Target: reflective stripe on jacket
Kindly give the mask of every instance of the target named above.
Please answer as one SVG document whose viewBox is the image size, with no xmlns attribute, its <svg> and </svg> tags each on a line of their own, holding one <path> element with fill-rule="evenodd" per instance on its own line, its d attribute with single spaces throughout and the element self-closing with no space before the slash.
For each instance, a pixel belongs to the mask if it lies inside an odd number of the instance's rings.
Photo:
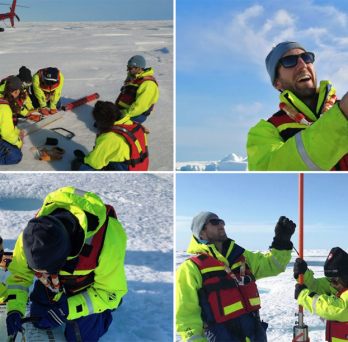
<svg viewBox="0 0 348 342">
<path fill-rule="evenodd" d="M 176 293 L 175 297 L 176 303 L 176 330 L 185 342 L 192 338 L 196 337 L 199 342 L 207 341 L 204 336 L 203 323 L 201 315 L 201 307 L 199 302 L 198 291 L 203 287 L 203 282 L 201 272 L 193 261 L 188 259 L 179 266 L 176 273 Z M 270 253 L 264 254 L 259 252 L 255 253 L 244 249 L 243 255 L 247 264 L 256 280 L 266 277 L 275 276 L 284 271 L 291 258 L 291 250 L 277 250 L 273 248 Z M 235 241 L 228 239 L 224 244 L 227 250 L 226 255 L 222 255 L 213 244 L 205 244 L 199 243 L 192 235 L 190 244 L 187 252 L 191 254 L 205 253 L 211 255 L 219 261 L 230 267 L 228 259 L 231 254 Z"/>
<path fill-rule="evenodd" d="M 307 270 L 304 276 L 304 283 L 307 287 L 307 289 L 302 290 L 299 295 L 297 300 L 298 304 L 302 306 L 311 313 L 321 317 L 332 323 L 328 324 L 329 331 L 326 331 L 327 339 L 331 334 L 331 342 L 340 342 L 346 340 L 338 338 L 345 332 L 348 336 L 347 324 L 348 320 L 348 292 L 346 288 L 338 294 L 338 291 L 331 286 L 329 281 L 325 277 L 316 279 L 312 271 L 311 270 Z M 333 327 L 339 327 L 339 330 L 333 329 Z"/>
<path fill-rule="evenodd" d="M 260 298 L 255 279 L 246 263 L 243 255 L 244 249 L 234 243 L 232 252 L 229 256 L 228 261 L 231 266 L 230 269 L 226 270 L 226 265 L 208 254 L 201 254 L 195 257 L 190 258 L 197 266 L 200 270 L 203 282 L 202 287 L 198 292 L 199 299 L 202 310 L 202 317 L 204 322 L 210 326 L 219 323 L 227 322 L 232 319 L 249 312 L 260 309 Z"/>
<path fill-rule="evenodd" d="M 65 279 L 77 276 L 81 279 L 94 272 L 94 282 L 68 299 L 69 311 L 68 319 L 76 319 L 80 317 L 102 312 L 108 309 L 116 309 L 121 299 L 127 292 L 127 286 L 125 274 L 124 262 L 127 236 L 120 222 L 115 218 L 107 215 L 107 207 L 96 194 L 69 187 L 65 187 L 49 194 L 46 198 L 42 208 L 36 216 L 49 215 L 59 208 L 69 210 L 78 220 L 84 232 L 86 244 L 90 244 L 94 237 L 108 220 L 104 236 L 103 245 L 99 251 L 98 264 L 75 269 L 70 271 L 64 269 L 59 272 L 59 276 Z M 23 249 L 22 233 L 16 243 L 12 261 L 9 268 L 12 275 L 7 278 L 9 300 L 7 307 L 7 311 L 18 310 L 24 315 L 30 286 L 32 285 L 35 272 L 29 269 Z M 79 253 L 68 257 L 68 261 L 78 258 L 83 251 L 84 243 Z M 61 293 L 53 299 L 59 300 Z"/>
<path fill-rule="evenodd" d="M 301 125 L 293 121 L 283 118 L 281 123 L 279 117 L 284 114 L 279 112 L 272 118 L 267 121 L 262 120 L 249 131 L 247 144 L 248 160 L 248 167 L 250 171 L 308 171 L 337 170 L 348 167 L 347 158 L 338 163 L 348 152 L 348 121 L 341 112 L 337 103 L 330 109 L 318 120 L 319 114 L 328 95 L 332 95 L 336 91 L 331 87 L 330 81 L 321 81 L 318 96 L 318 102 L 315 114 L 301 101 L 292 93 L 288 91 L 283 92 L 280 96 L 280 101 L 296 109 L 314 123 L 310 126 Z M 279 120 L 277 127 L 273 124 Z"/>
</svg>

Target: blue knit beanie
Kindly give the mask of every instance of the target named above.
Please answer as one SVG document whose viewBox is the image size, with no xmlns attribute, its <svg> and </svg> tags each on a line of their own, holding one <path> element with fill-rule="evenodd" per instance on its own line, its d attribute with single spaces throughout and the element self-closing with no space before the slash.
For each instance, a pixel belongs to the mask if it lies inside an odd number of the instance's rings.
<svg viewBox="0 0 348 342">
<path fill-rule="evenodd" d="M 280 43 L 271 50 L 267 56 L 265 61 L 267 70 L 269 75 L 271 79 L 272 85 L 274 85 L 276 72 L 276 69 L 279 61 L 286 52 L 292 49 L 293 49 L 297 48 L 306 51 L 303 46 L 296 42 L 292 42 L 286 41 L 281 43 Z"/>
<path fill-rule="evenodd" d="M 49 273 L 57 273 L 64 265 L 71 251 L 71 244 L 68 232 L 60 220 L 52 216 L 39 216 L 29 221 L 27 226 L 23 232 L 23 247 L 25 255 L 27 259 L 28 266 L 32 269 L 41 270 L 45 270 Z"/>
<path fill-rule="evenodd" d="M 128 62 L 128 65 L 139 68 L 143 68 L 143 70 L 146 66 L 146 61 L 144 57 L 140 55 L 136 55 L 132 57 L 131 58 Z"/>
<path fill-rule="evenodd" d="M 199 240 L 201 239 L 199 235 L 206 222 L 212 217 L 217 215 L 211 212 L 201 212 L 193 218 L 191 226 L 191 230 L 194 237 Z"/>
</svg>

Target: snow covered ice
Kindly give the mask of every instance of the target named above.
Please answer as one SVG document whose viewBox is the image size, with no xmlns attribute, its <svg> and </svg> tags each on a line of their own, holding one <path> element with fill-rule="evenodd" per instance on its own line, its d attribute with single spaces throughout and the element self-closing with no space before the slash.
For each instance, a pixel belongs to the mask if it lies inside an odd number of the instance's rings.
<svg viewBox="0 0 348 342">
<path fill-rule="evenodd" d="M 260 313 L 261 319 L 268 323 L 267 336 L 268 342 L 288 342 L 293 340 L 293 327 L 298 317 L 294 314 L 298 312 L 297 302 L 294 298 L 294 293 L 296 281 L 293 278 L 293 267 L 297 254 L 293 251 L 291 261 L 287 267 L 285 272 L 275 277 L 264 278 L 257 281 L 261 299 L 261 308 Z M 315 277 L 319 278 L 324 276 L 323 267 L 325 261 L 330 250 L 304 250 L 304 258 L 308 264 L 308 268 L 314 271 Z M 325 325 L 318 316 L 312 314 L 304 309 L 304 322 L 309 328 L 309 335 L 310 341 L 314 342 L 325 341 Z M 176 268 L 191 255 L 183 251 L 176 251 Z M 175 342 L 182 342 L 180 336 L 176 334 Z M 269 251 L 259 251 L 266 254 Z"/>
<path fill-rule="evenodd" d="M 47 194 L 65 186 L 71 186 L 82 190 L 94 192 L 107 204 L 114 206 L 119 220 L 122 224 L 128 236 L 125 265 L 128 287 L 128 292 L 124 297 L 123 303 L 113 314 L 114 321 L 110 327 L 108 333 L 101 338 L 99 342 L 173 342 L 173 175 L 161 173 L 156 174 L 148 173 L 103 173 L 102 178 L 100 173 L 62 173 L 56 174 L 11 173 L 0 173 L 0 234 L 4 240 L 5 251 L 13 250 L 16 239 L 26 226 L 27 222 L 35 216 Z"/>
<path fill-rule="evenodd" d="M 127 62 L 133 55 L 142 54 L 145 58 L 148 66 L 154 68 L 154 76 L 159 84 L 160 97 L 152 113 L 144 124 L 151 132 L 148 136 L 150 171 L 173 171 L 173 21 L 169 20 L 159 21 L 85 22 L 20 23 L 15 29 L 7 29 L 1 36 L 2 48 L 0 52 L 2 65 L 0 79 L 18 73 L 19 68 L 23 65 L 30 69 L 33 75 L 40 69 L 48 67 L 57 67 L 65 77 L 61 100 L 63 105 L 93 93 L 98 93 L 102 101 L 115 101 L 125 78 Z M 36 132 L 26 136 L 24 140 L 22 161 L 16 165 L 0 166 L 0 171 L 70 171 L 70 162 L 74 159 L 73 150 L 79 149 L 87 153 L 93 149 L 97 129 L 93 127 L 91 111 L 96 101 L 94 101 L 64 113 L 63 117 Z M 29 150 L 33 146 L 39 146 L 45 143 L 47 137 L 57 138 L 59 142 L 58 146 L 66 150 L 62 160 L 53 162 L 39 161 L 38 154 Z M 63 127 L 73 132 L 75 135 L 70 141 L 50 130 L 58 127 Z"/>
<path fill-rule="evenodd" d="M 179 171 L 247 171 L 247 158 L 238 156 L 233 152 L 222 159 L 218 161 L 198 161 L 180 162 L 176 162 L 176 170 Z"/>
</svg>

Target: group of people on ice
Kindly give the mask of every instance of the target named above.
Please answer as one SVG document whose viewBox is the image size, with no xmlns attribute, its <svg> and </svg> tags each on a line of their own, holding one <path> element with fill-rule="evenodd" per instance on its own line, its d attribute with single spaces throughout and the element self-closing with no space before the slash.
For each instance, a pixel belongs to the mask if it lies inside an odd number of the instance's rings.
<svg viewBox="0 0 348 342">
<path fill-rule="evenodd" d="M 33 324 L 40 329 L 51 329 L 59 326 L 68 321 L 74 321 L 78 325 L 81 339 L 77 338 L 76 331 L 71 324 L 66 324 L 65 337 L 68 342 L 83 341 L 96 341 L 107 332 L 113 320 L 112 313 L 121 305 L 124 295 L 128 292 L 124 265 L 127 237 L 113 207 L 104 203 L 96 194 L 71 187 L 65 187 L 48 194 L 41 209 L 33 219 L 29 220 L 26 227 L 18 238 L 14 249 L 12 261 L 3 262 L 1 267 L 6 269 L 6 284 L 0 282 L 0 302 L 7 302 L 7 315 L 6 322 L 8 336 L 14 336 L 19 332 L 23 332 L 22 320 L 25 316 L 30 288 L 36 276 L 33 289 L 30 294 L 30 317 L 41 317 L 40 321 Z M 0 264 L 4 254 L 2 241 L 0 237 Z"/>
<path fill-rule="evenodd" d="M 146 67 L 146 59 L 140 55 L 135 55 L 127 62 L 127 75 L 119 95 L 114 103 L 106 101 L 97 101 L 92 113 L 95 124 L 99 131 L 96 138 L 94 149 L 87 156 L 83 153 L 77 154 L 76 158 L 71 165 L 71 169 L 75 171 L 92 171 L 99 170 L 122 171 L 147 171 L 149 163 L 147 141 L 147 130 L 142 124 L 151 113 L 159 97 L 158 83 L 153 76 L 154 70 L 150 67 Z M 23 66 L 19 70 L 18 75 L 12 75 L 2 80 L 0 84 L 0 165 L 16 164 L 20 162 L 23 155 L 21 149 L 25 132 L 17 128 L 18 116 L 30 118 L 31 112 L 37 110 L 44 116 L 56 114 L 61 105 L 61 96 L 64 83 L 64 76 L 55 66 L 38 70 L 33 76 L 27 67 Z"/>
<path fill-rule="evenodd" d="M 293 247 L 291 239 L 296 227 L 294 222 L 283 216 L 277 222 L 270 253 L 252 252 L 243 248 L 227 237 L 225 230 L 225 222 L 212 212 L 201 212 L 193 218 L 191 226 L 192 236 L 187 252 L 194 255 L 179 265 L 176 275 L 176 329 L 185 342 L 267 342 L 266 330 L 269 325 L 260 319 L 259 311 L 261 306 L 256 280 L 277 275 L 285 271 L 290 260 Z M 296 258 L 294 265 L 294 279 L 298 282 L 299 274 L 303 274 L 303 284 L 296 283 L 294 297 L 300 305 L 310 312 L 327 320 L 326 333 L 326 341 L 332 342 L 347 341 L 348 331 L 348 255 L 342 248 L 336 247 L 331 249 L 324 265 L 324 278 L 315 278 L 304 259 Z M 302 340 L 294 337 L 294 341 Z"/>
</svg>

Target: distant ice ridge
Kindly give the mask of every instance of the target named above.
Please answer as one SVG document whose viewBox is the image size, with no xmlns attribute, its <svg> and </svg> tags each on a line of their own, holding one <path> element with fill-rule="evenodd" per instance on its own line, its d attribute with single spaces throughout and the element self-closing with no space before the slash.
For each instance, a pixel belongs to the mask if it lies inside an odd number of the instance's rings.
<svg viewBox="0 0 348 342">
<path fill-rule="evenodd" d="M 179 171 L 247 171 L 247 157 L 242 157 L 235 154 L 231 153 L 219 161 L 203 161 L 181 162 L 177 162 L 176 170 Z"/>
</svg>

